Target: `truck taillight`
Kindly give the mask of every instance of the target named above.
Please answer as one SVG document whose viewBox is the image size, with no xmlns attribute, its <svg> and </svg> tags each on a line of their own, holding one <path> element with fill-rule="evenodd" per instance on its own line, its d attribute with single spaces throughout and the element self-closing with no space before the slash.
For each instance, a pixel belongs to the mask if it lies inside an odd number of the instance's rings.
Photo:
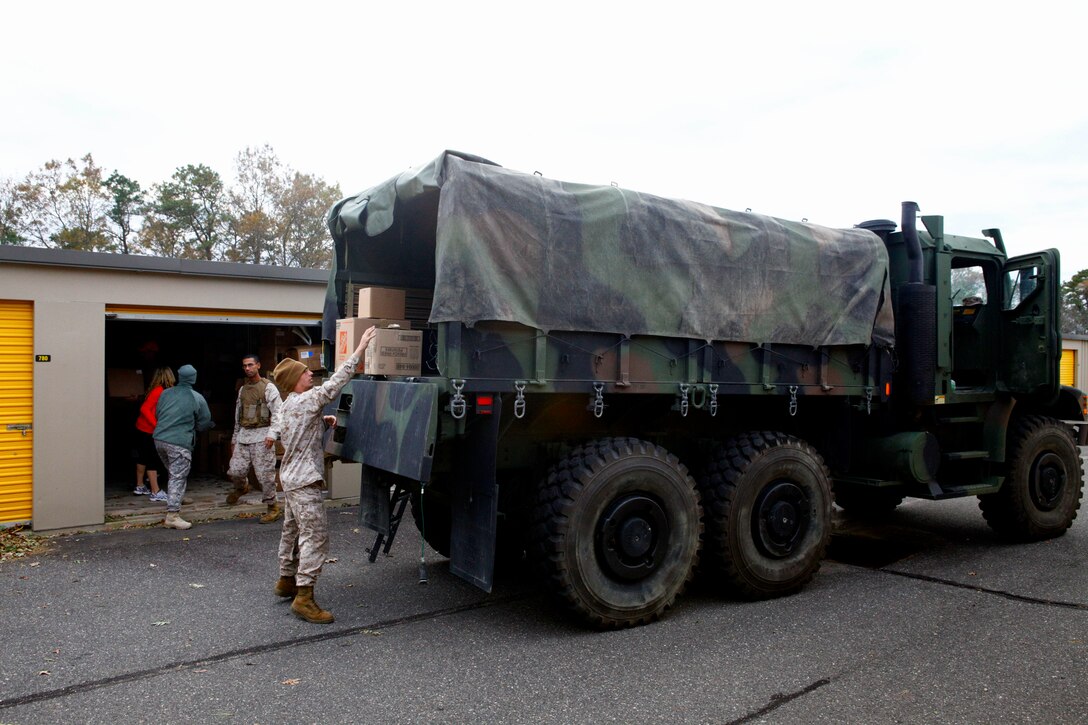
<svg viewBox="0 0 1088 725">
<path fill-rule="evenodd" d="M 476 413 L 482 415 L 490 415 L 493 411 L 493 395 L 489 394 L 478 394 L 476 398 Z"/>
</svg>

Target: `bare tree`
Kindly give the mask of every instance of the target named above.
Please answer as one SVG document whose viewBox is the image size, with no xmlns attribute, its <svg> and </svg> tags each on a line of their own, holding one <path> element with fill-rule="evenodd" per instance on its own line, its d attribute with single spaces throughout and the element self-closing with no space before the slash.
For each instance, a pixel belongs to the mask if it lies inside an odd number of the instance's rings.
<svg viewBox="0 0 1088 725">
<path fill-rule="evenodd" d="M 276 213 L 283 187 L 284 168 L 272 148 L 267 144 L 258 148 L 246 147 L 236 158 L 237 184 L 229 191 L 230 215 L 230 226 L 233 238 L 231 248 L 225 256 L 232 261 L 244 261 L 254 263 L 264 263 L 270 255 L 271 247 L 276 237 Z"/>
<path fill-rule="evenodd" d="M 16 198 L 15 184 L 10 178 L 2 178 L 0 182 L 0 244 L 19 245 L 26 244 L 19 232 L 21 211 Z"/>
<path fill-rule="evenodd" d="M 331 264 L 331 239 L 325 223 L 326 212 L 342 196 L 339 187 L 329 185 L 322 180 L 311 175 L 295 173 L 286 186 L 280 201 L 277 241 L 275 252 L 275 264 L 313 268 L 328 268 Z"/>
<path fill-rule="evenodd" d="M 107 232 L 106 221 L 110 200 L 102 180 L 101 169 L 94 164 L 91 154 L 86 154 L 78 163 L 70 158 L 63 162 L 55 160 L 48 161 L 38 170 L 30 173 L 23 182 L 16 184 L 14 192 L 16 205 L 19 210 L 17 232 L 22 238 L 38 246 L 89 251 L 113 251 L 114 246 Z"/>
</svg>

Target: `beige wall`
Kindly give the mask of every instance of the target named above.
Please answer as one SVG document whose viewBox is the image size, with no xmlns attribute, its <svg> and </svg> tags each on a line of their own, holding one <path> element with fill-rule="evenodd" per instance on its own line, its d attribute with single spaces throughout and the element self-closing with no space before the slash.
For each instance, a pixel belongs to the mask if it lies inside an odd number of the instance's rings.
<svg viewBox="0 0 1088 725">
<path fill-rule="evenodd" d="M 224 265 L 224 276 L 190 274 L 29 264 L 0 261 L 0 289 L 5 299 L 34 301 L 34 353 L 52 355 L 49 363 L 34 363 L 33 529 L 42 530 L 101 524 L 104 520 L 104 426 L 105 406 L 102 384 L 105 374 L 105 308 L 107 304 L 160 306 L 320 315 L 324 301 L 324 284 L 316 282 L 311 271 L 303 281 L 247 278 L 229 275 L 229 271 L 241 265 Z"/>
<path fill-rule="evenodd" d="M 1065 338 L 1062 342 L 1062 349 L 1071 349 L 1076 351 L 1075 386 L 1083 392 L 1088 392 L 1088 339 L 1077 339 Z"/>
<path fill-rule="evenodd" d="M 34 309 L 34 353 L 52 355 L 49 363 L 34 363 L 33 528 L 37 530 L 60 528 L 103 522 L 104 514 L 103 452 L 104 448 L 104 401 L 101 382 L 104 374 L 104 307 L 103 303 L 48 301 L 38 299 Z"/>
<path fill-rule="evenodd" d="M 142 305 L 304 313 L 320 314 L 324 300 L 324 285 L 298 282 L 168 274 L 143 271 L 90 270 L 77 268 L 0 263 L 0 282 L 5 298 L 98 304 Z"/>
</svg>

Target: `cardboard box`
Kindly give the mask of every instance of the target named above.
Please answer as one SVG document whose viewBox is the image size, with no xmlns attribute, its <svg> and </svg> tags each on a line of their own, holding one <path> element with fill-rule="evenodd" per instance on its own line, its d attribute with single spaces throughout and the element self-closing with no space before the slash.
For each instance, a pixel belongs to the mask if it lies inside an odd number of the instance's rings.
<svg viewBox="0 0 1088 725">
<path fill-rule="evenodd" d="M 376 375 L 419 376 L 421 369 L 422 341 L 422 331 L 406 329 L 380 329 L 377 335 L 364 352 L 363 369 L 364 374 Z"/>
<path fill-rule="evenodd" d="M 405 291 L 398 289 L 372 287 L 359 289 L 356 313 L 357 318 L 388 319 L 404 318 L 405 314 Z"/>
<path fill-rule="evenodd" d="M 109 368 L 107 372 L 107 386 L 108 396 L 117 398 L 140 397 L 144 395 L 146 391 L 144 383 L 143 370 L 129 369 Z"/>
<path fill-rule="evenodd" d="M 329 494 L 329 499 L 359 498 L 361 487 L 362 463 L 348 463 L 334 459 L 331 463 L 327 477 Z"/>
<path fill-rule="evenodd" d="M 354 350 L 365 331 L 372 326 L 383 328 L 398 327 L 404 329 L 410 328 L 410 324 L 407 320 L 397 319 L 381 319 L 356 317 L 337 320 L 336 325 L 336 337 L 334 343 L 334 366 L 337 370 Z M 361 360 L 356 372 L 362 374 L 364 367 L 363 362 Z"/>
<path fill-rule="evenodd" d="M 324 365 L 321 358 L 322 348 L 319 344 L 315 346 L 302 346 L 296 348 L 298 360 L 306 365 L 309 370 L 324 370 Z"/>
</svg>

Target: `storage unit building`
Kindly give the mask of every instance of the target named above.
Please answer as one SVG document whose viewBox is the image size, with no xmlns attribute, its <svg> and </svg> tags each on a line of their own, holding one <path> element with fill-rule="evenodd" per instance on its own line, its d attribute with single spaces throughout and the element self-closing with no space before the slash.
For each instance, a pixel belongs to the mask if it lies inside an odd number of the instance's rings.
<svg viewBox="0 0 1088 725">
<path fill-rule="evenodd" d="M 103 523 L 106 485 L 133 486 L 131 439 L 142 391 L 155 367 L 193 364 L 198 370 L 197 390 L 207 397 L 219 428 L 203 437 L 194 456 L 194 470 L 218 470 L 224 465 L 223 436 L 229 446 L 235 391 L 241 374 L 240 357 L 249 352 L 261 354 L 264 373 L 299 346 L 317 344 L 328 275 L 327 271 L 55 250 L 0 245 L 0 526 L 30 521 L 36 531 Z"/>
</svg>

